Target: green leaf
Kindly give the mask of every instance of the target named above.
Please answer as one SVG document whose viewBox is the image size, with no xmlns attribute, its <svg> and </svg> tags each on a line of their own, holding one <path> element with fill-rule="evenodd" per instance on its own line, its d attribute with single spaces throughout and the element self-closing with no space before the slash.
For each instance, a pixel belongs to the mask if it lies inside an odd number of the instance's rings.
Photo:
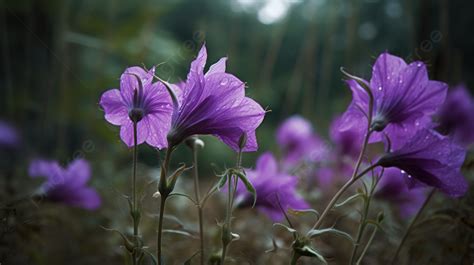
<svg viewBox="0 0 474 265">
<path fill-rule="evenodd" d="M 340 203 L 336 203 L 335 206 L 336 208 L 341 207 L 361 197 L 363 198 L 366 196 L 362 193 L 357 193 L 349 197 L 342 202 Z"/>
<path fill-rule="evenodd" d="M 306 214 L 313 214 L 319 217 L 320 215 L 320 214 L 317 210 L 313 209 L 294 209 L 288 208 L 288 213 L 289 213 L 296 216 L 300 216 Z"/>
<path fill-rule="evenodd" d="M 219 180 L 217 184 L 217 187 L 219 191 L 226 183 L 228 178 L 228 175 L 226 174 L 222 175 L 221 175 Z"/>
<path fill-rule="evenodd" d="M 239 177 L 239 178 L 245 186 L 248 192 L 252 194 L 253 198 L 253 203 L 252 208 L 255 206 L 257 198 L 256 190 L 255 189 L 251 183 L 247 178 L 246 175 L 240 172 L 235 172 L 235 175 Z"/>
<path fill-rule="evenodd" d="M 315 257 L 319 260 L 325 264 L 327 264 L 327 262 L 324 257 L 323 255 L 322 255 L 317 251 L 309 246 L 306 245 L 299 249 L 298 250 L 299 254 L 303 256 L 314 257 Z"/>
<path fill-rule="evenodd" d="M 179 176 L 185 171 L 186 171 L 193 167 L 190 167 L 186 168 L 185 164 L 182 164 L 179 168 L 175 170 L 175 171 L 169 178 L 168 184 L 171 191 L 173 190 Z"/>
<path fill-rule="evenodd" d="M 291 233 L 297 233 L 297 230 L 294 229 L 284 224 L 280 223 L 275 223 L 274 222 L 273 227 L 279 226 L 284 228 Z"/>
<path fill-rule="evenodd" d="M 323 229 L 313 229 L 309 231 L 308 230 L 307 236 L 311 238 L 313 238 L 319 236 L 323 234 L 328 234 L 328 233 L 337 235 L 345 238 L 349 240 L 353 243 L 354 243 L 354 240 L 351 235 L 343 231 L 332 228 L 327 228 Z"/>
</svg>

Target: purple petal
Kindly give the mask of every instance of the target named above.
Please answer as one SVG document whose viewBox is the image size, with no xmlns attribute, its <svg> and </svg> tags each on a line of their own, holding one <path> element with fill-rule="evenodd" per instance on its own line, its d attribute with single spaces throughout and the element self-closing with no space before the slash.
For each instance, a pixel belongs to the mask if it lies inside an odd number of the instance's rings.
<svg viewBox="0 0 474 265">
<path fill-rule="evenodd" d="M 270 174 L 268 175 L 274 174 L 278 171 L 278 167 L 277 162 L 274 156 L 269 152 L 266 152 L 260 156 L 257 161 L 256 168 L 260 173 L 265 174 Z"/>
<path fill-rule="evenodd" d="M 99 104 L 100 104 L 103 109 L 105 113 L 105 119 L 112 124 L 117 125 L 121 125 L 125 123 L 129 119 L 128 110 L 125 103 L 122 98 L 120 91 L 117 89 L 112 89 L 103 93 Z"/>
<path fill-rule="evenodd" d="M 129 147 L 133 147 L 134 145 L 134 137 L 133 122 L 129 120 L 125 123 L 125 124 L 121 126 L 120 131 L 120 136 L 123 142 Z M 149 134 L 150 129 L 149 127 L 149 123 L 148 119 L 143 119 L 137 123 L 137 145 L 139 145 L 143 143 L 147 138 Z"/>
<path fill-rule="evenodd" d="M 70 186 L 77 187 L 85 186 L 85 185 L 90 178 L 91 174 L 91 169 L 89 164 L 86 160 L 82 159 L 77 159 L 72 162 L 69 165 L 66 170 L 65 174 L 67 178 L 67 180 Z"/>
<path fill-rule="evenodd" d="M 224 57 L 219 60 L 219 61 L 212 65 L 210 67 L 208 71 L 205 75 L 206 77 L 212 74 L 219 73 L 225 73 L 226 69 L 226 65 L 227 57 Z"/>
</svg>

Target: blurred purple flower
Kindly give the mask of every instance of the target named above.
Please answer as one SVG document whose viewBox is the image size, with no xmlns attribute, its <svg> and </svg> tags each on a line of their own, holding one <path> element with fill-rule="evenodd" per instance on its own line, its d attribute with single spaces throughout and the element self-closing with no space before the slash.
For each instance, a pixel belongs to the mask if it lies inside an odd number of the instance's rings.
<svg viewBox="0 0 474 265">
<path fill-rule="evenodd" d="M 374 195 L 377 199 L 384 200 L 394 204 L 398 207 L 398 212 L 401 218 L 408 218 L 415 214 L 420 209 L 426 198 L 426 189 L 422 188 L 415 188 L 411 189 L 407 186 L 408 176 L 407 174 L 396 168 L 388 168 L 384 170 L 383 176 L 378 184 L 377 189 Z"/>
<path fill-rule="evenodd" d="M 263 154 L 258 158 L 255 170 L 246 170 L 248 180 L 252 183 L 257 193 L 256 208 L 274 221 L 279 221 L 283 219 L 284 215 L 281 210 L 279 204 L 285 211 L 289 209 L 305 209 L 309 208 L 308 203 L 296 192 L 298 178 L 279 171 L 276 159 L 268 152 Z M 248 193 L 243 184 L 239 182 L 236 199 L 238 203 L 239 207 L 250 207 L 253 202 L 252 194 Z"/>
<path fill-rule="evenodd" d="M 374 96 L 374 103 L 373 120 L 371 126 L 374 131 L 371 138 L 371 142 L 382 141 L 382 131 L 390 138 L 393 147 L 399 147 L 418 130 L 431 122 L 429 115 L 435 113 L 437 109 L 445 100 L 448 85 L 442 82 L 429 80 L 427 70 L 424 63 L 417 61 L 407 65 L 403 59 L 383 52 L 375 62 L 369 86 Z M 353 94 L 353 100 L 343 116 L 341 131 L 354 128 L 365 133 L 367 126 L 367 117 L 369 97 L 362 87 L 354 80 L 347 80 Z"/>
<path fill-rule="evenodd" d="M 358 130 L 352 129 L 340 130 L 343 121 L 341 116 L 335 118 L 332 122 L 330 126 L 330 137 L 335 147 L 335 151 L 337 154 L 337 156 L 347 156 L 352 158 L 356 158 L 358 157 L 362 147 L 363 137 L 364 135 Z"/>
<path fill-rule="evenodd" d="M 409 140 L 400 148 L 381 157 L 378 163 L 380 166 L 388 168 L 395 167 L 406 172 L 410 188 L 422 184 L 435 187 L 452 197 L 459 197 L 466 193 L 468 186 L 467 182 L 462 175 L 460 170 L 465 158 L 466 150 L 454 143 L 451 138 L 443 136 L 433 130 L 427 129 L 421 129 Z"/>
<path fill-rule="evenodd" d="M 449 93 L 445 102 L 438 113 L 439 123 L 439 130 L 444 134 L 449 134 L 458 142 L 466 146 L 474 142 L 474 100 L 469 93 L 465 86 L 460 85 Z"/>
<path fill-rule="evenodd" d="M 215 136 L 235 150 L 239 151 L 239 139 L 243 134 L 247 134 L 247 141 L 243 151 L 254 151 L 258 148 L 255 131 L 263 120 L 265 112 L 260 105 L 253 100 L 245 96 L 245 84 L 232 74 L 225 73 L 227 57 L 222 58 L 216 63 L 210 67 L 206 74 L 203 73 L 207 58 L 207 52 L 204 44 L 197 57 L 191 64 L 190 70 L 185 83 L 180 85 L 182 90 L 178 99 L 181 103 L 173 113 L 171 130 L 168 135 L 169 146 L 175 146 L 190 136 L 197 134 L 203 135 L 210 134 Z"/>
<path fill-rule="evenodd" d="M 158 82 L 153 83 L 154 69 L 147 71 L 140 67 L 135 66 L 126 69 L 120 79 L 120 90 L 116 89 L 112 89 L 105 92 L 101 97 L 100 104 L 105 113 L 105 119 L 112 124 L 121 126 L 120 135 L 122 140 L 127 146 L 132 147 L 134 143 L 133 126 L 132 116 L 138 121 L 137 126 L 137 144 L 141 144 L 145 142 L 151 146 L 161 149 L 167 146 L 166 134 L 169 130 L 171 122 L 171 114 L 172 110 L 171 97 L 162 83 Z"/>
<path fill-rule="evenodd" d="M 309 161 L 313 162 L 322 160 L 328 152 L 323 140 L 319 136 L 314 133 L 313 128 L 309 121 L 298 115 L 295 115 L 285 120 L 278 128 L 276 134 L 277 142 L 283 150 L 283 159 L 286 164 L 292 166 L 303 161 Z"/>
<path fill-rule="evenodd" d="M 20 143 L 20 138 L 18 133 L 17 130 L 8 123 L 0 120 L 0 147 L 10 148 L 14 148 L 18 146 Z"/>
<path fill-rule="evenodd" d="M 29 175 L 32 177 L 45 177 L 46 181 L 42 186 L 40 191 L 43 196 L 50 201 L 62 203 L 72 206 L 92 210 L 99 208 L 101 204 L 101 200 L 99 195 L 96 190 L 86 185 L 91 175 L 91 171 L 89 163 L 85 160 L 81 159 L 77 159 L 69 164 L 67 168 L 62 168 L 57 161 L 39 160 L 35 160 L 30 163 L 29 170 Z"/>
</svg>

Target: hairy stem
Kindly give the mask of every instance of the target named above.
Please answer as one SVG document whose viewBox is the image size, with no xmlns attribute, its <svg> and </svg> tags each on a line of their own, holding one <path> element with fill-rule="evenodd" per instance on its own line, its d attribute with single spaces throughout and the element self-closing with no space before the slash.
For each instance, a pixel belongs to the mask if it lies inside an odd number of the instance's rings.
<svg viewBox="0 0 474 265">
<path fill-rule="evenodd" d="M 372 242 L 376 234 L 378 228 L 376 227 L 375 226 L 373 231 L 368 241 L 359 258 L 356 263 L 356 265 L 362 264 L 361 263 L 361 262 L 366 253 Z"/>
<path fill-rule="evenodd" d="M 398 246 L 392 259 L 390 263 L 390 264 L 394 265 L 397 260 L 398 255 L 400 252 L 412 229 L 424 210 L 436 191 L 436 190 L 437 189 L 433 188 L 428 195 L 426 199 L 423 204 L 414 217 L 407 228 Z"/>
<path fill-rule="evenodd" d="M 358 248 L 363 236 L 366 226 L 366 221 L 368 217 L 371 201 L 373 195 L 376 187 L 380 178 L 376 178 L 372 184 L 370 190 L 368 195 L 367 193 L 367 200 L 364 200 L 364 210 L 361 216 L 360 222 L 356 238 L 356 241 L 354 245 L 349 264 L 353 264 L 355 260 Z M 367 244 L 366 249 L 370 244 L 370 240 Z M 361 252 L 361 258 L 364 254 L 364 252 Z M 358 262 L 362 259 L 360 258 L 359 257 Z"/>
<path fill-rule="evenodd" d="M 132 213 L 133 231 L 134 241 L 135 243 L 138 237 L 138 230 L 137 209 L 137 204 L 136 185 L 136 181 L 137 159 L 137 123 L 135 120 L 133 123 L 133 135 L 134 139 L 133 154 L 133 159 L 132 182 L 132 207 L 131 211 Z M 137 264 L 137 252 L 133 250 L 132 255 L 132 264 L 135 265 Z"/>
<path fill-rule="evenodd" d="M 226 212 L 226 217 L 225 222 L 223 226 L 222 239 L 222 244 L 221 263 L 219 264 L 224 265 L 225 259 L 231 239 L 231 219 L 233 207 L 234 199 L 237 187 L 238 181 L 238 177 L 233 175 L 228 179 L 228 194 Z M 240 149 L 237 155 L 236 168 L 240 170 L 242 158 L 242 152 Z M 232 181 L 234 181 L 234 185 L 232 185 Z"/>
<path fill-rule="evenodd" d="M 198 151 L 196 146 L 193 146 L 192 149 L 193 153 L 194 175 L 194 182 L 195 200 L 197 205 L 198 215 L 199 224 L 200 244 L 200 265 L 204 265 L 205 256 L 204 247 L 204 241 L 203 220 L 203 209 L 200 196 L 199 174 L 198 169 Z"/>
<path fill-rule="evenodd" d="M 162 192 L 162 191 L 167 189 L 167 173 L 171 157 L 173 150 L 173 146 L 169 146 L 166 152 L 164 161 L 161 167 L 161 170 L 158 190 L 161 192 L 160 208 L 159 213 L 158 227 L 157 244 L 157 253 L 158 265 L 162 265 L 162 240 L 163 220 L 165 209 L 166 204 L 166 200 L 169 195 L 169 192 Z"/>
<path fill-rule="evenodd" d="M 161 265 L 162 265 L 162 240 L 163 220 L 165 207 L 166 199 L 165 197 L 162 197 L 160 203 L 159 217 L 158 226 L 157 248 L 157 254 L 158 264 Z"/>
</svg>

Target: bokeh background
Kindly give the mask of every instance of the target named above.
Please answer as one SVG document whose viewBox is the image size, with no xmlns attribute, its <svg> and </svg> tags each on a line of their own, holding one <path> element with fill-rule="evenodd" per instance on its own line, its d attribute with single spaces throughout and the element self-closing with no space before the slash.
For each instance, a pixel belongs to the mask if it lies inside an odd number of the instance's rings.
<svg viewBox="0 0 474 265">
<path fill-rule="evenodd" d="M 149 67 L 160 64 L 156 71 L 162 78 L 177 81 L 185 78 L 190 63 L 203 43 L 207 45 L 210 63 L 228 55 L 228 70 L 247 83 L 247 94 L 270 110 L 258 132 L 260 152 L 244 156 L 244 165 L 252 168 L 257 155 L 266 150 L 277 151 L 274 130 L 283 119 L 293 114 L 300 114 L 311 121 L 320 135 L 326 138 L 328 125 L 333 117 L 344 110 L 350 100 L 350 92 L 343 82 L 340 67 L 366 78 L 370 77 L 371 65 L 378 54 L 386 50 L 409 61 L 421 60 L 428 64 L 431 77 L 453 85 L 464 83 L 469 88 L 474 88 L 474 43 L 472 10 L 474 5 L 471 1 L 423 0 L 185 0 L 104 1 L 84 0 L 14 1 L 2 0 L 0 4 L 0 119 L 10 122 L 22 133 L 22 151 L 2 153 L 2 166 L 12 167 L 9 182 L 2 181 L 2 199 L 31 192 L 41 183 L 26 176 L 29 159 L 40 156 L 59 160 L 66 163 L 77 157 L 84 157 L 93 164 L 92 185 L 97 188 L 103 199 L 103 206 L 98 211 L 92 212 L 42 202 L 23 206 L 2 220 L 2 237 L 0 241 L 0 264 L 119 264 L 125 260 L 119 236 L 101 227 L 125 230 L 129 224 L 127 205 L 121 194 L 128 194 L 131 168 L 131 151 L 120 141 L 117 128 L 107 123 L 98 104 L 100 96 L 105 90 L 118 87 L 120 74 L 129 66 L 142 65 Z M 277 264 L 262 253 L 271 246 L 271 222 L 261 216 L 236 224 L 243 235 L 240 243 L 236 243 L 235 264 Z M 139 152 L 139 182 L 145 198 L 144 230 L 147 243 L 154 250 L 154 230 L 157 201 L 152 199 L 159 162 L 156 150 L 142 145 Z M 474 248 L 473 217 L 466 219 L 460 231 L 443 237 L 448 241 L 444 260 L 434 259 L 442 264 L 472 264 Z M 235 155 L 227 146 L 210 137 L 204 137 L 206 145 L 200 156 L 202 177 L 210 182 L 216 178 L 214 172 L 234 163 Z M 194 253 L 195 240 L 171 235 L 165 248 L 168 253 L 177 257 L 176 264 L 180 264 Z M 208 211 L 209 243 L 217 252 L 219 240 L 216 221 L 223 218 L 221 197 L 216 196 Z M 190 231 L 195 229 L 194 216 L 186 210 L 191 206 L 178 198 L 170 207 L 170 212 L 182 220 Z M 429 231 L 422 236 L 429 242 L 419 255 L 434 255 L 431 248 L 439 249 L 434 233 Z M 190 151 L 181 146 L 172 162 L 191 162 Z M 461 202 L 447 202 L 438 197 L 439 204 L 463 207 L 471 215 L 472 204 L 460 206 Z M 185 191 L 191 183 L 184 178 L 179 187 Z M 380 257 L 372 256 L 368 262 L 378 264 Z M 256 216 L 255 212 L 245 211 L 242 216 Z M 288 252 L 282 251 L 276 257 L 286 257 Z M 407 224 L 399 220 L 392 232 L 399 226 Z"/>
</svg>

